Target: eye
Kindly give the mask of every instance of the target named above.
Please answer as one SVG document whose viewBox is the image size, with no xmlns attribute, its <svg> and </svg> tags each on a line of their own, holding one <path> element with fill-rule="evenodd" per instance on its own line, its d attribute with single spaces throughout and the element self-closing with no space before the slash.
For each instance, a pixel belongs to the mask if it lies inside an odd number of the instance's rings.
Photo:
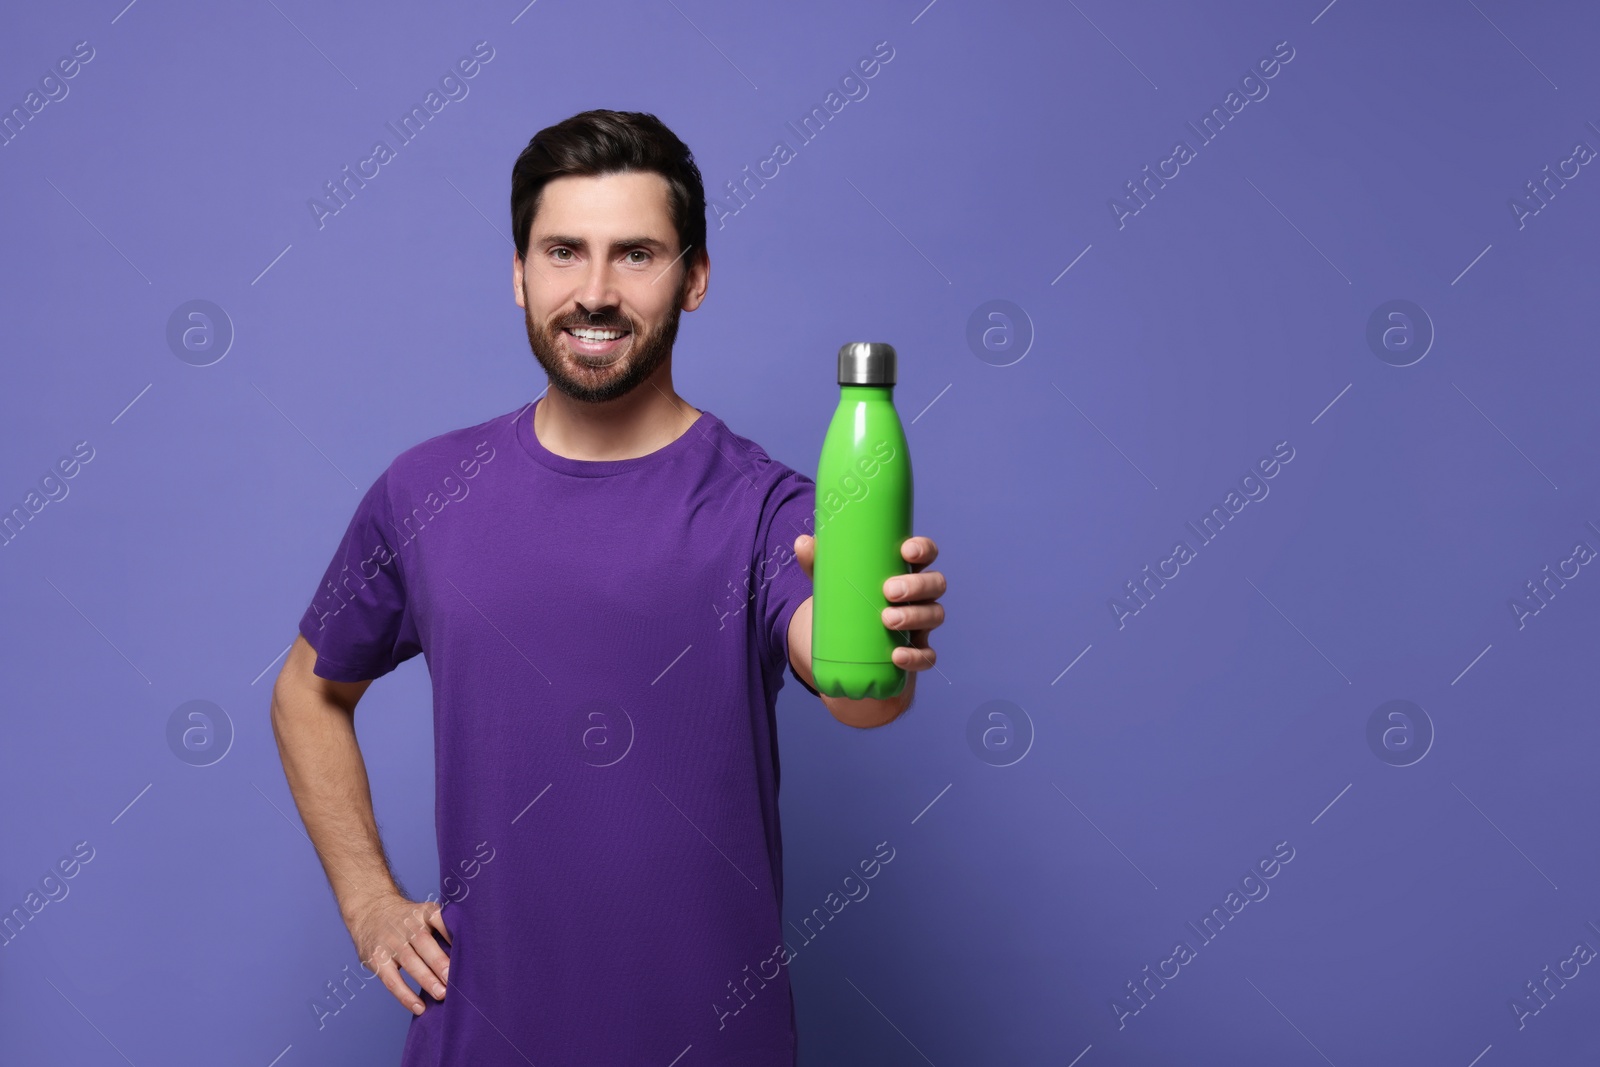
<svg viewBox="0 0 1600 1067">
<path fill-rule="evenodd" d="M 559 246 L 551 250 L 552 255 L 563 252 L 570 253 L 572 250 L 563 246 Z"/>
<path fill-rule="evenodd" d="M 649 258 L 649 254 L 646 250 L 640 249 L 634 249 L 627 254 L 630 256 L 637 255 L 645 257 L 643 260 L 632 260 L 632 262 L 637 263 L 645 262 Z"/>
</svg>

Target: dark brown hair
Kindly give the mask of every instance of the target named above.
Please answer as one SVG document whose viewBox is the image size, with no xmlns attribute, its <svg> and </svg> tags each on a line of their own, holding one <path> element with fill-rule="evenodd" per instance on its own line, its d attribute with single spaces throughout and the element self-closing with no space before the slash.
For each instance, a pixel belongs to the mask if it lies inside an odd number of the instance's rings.
<svg viewBox="0 0 1600 1067">
<path fill-rule="evenodd" d="M 512 172 L 511 213 L 518 259 L 526 259 L 531 227 L 546 182 L 562 176 L 595 176 L 628 171 L 657 172 L 669 185 L 668 202 L 681 250 L 691 249 L 690 262 L 706 256 L 706 206 L 702 175 L 688 147 L 653 114 L 599 109 L 582 112 L 537 132 L 516 160 Z"/>
</svg>

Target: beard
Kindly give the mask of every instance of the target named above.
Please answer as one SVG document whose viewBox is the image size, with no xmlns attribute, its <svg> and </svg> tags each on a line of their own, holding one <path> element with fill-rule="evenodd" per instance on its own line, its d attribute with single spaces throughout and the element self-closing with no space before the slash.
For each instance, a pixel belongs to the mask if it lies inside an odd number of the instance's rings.
<svg viewBox="0 0 1600 1067">
<path fill-rule="evenodd" d="M 588 319 L 572 314 L 563 314 L 547 324 L 536 323 L 531 309 L 525 306 L 525 322 L 530 347 L 549 378 L 550 385 L 572 399 L 588 403 L 602 403 L 628 394 L 650 378 L 670 356 L 678 329 L 685 284 L 680 285 L 667 318 L 656 330 L 643 332 L 615 308 Z M 622 354 L 597 360 L 570 348 L 565 327 L 587 327 L 630 331 L 620 344 Z"/>
</svg>

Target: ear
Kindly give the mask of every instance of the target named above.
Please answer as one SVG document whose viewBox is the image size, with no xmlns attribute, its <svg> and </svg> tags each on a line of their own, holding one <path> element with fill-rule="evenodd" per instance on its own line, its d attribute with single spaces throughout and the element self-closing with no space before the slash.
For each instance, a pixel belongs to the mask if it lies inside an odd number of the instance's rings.
<svg viewBox="0 0 1600 1067">
<path fill-rule="evenodd" d="M 708 252 L 698 256 L 691 255 L 683 300 L 680 306 L 683 311 L 695 311 L 703 301 L 708 290 L 710 262 Z"/>
<path fill-rule="evenodd" d="M 518 307 L 525 307 L 524 292 L 524 260 L 513 251 L 513 278 L 514 298 Z"/>
</svg>

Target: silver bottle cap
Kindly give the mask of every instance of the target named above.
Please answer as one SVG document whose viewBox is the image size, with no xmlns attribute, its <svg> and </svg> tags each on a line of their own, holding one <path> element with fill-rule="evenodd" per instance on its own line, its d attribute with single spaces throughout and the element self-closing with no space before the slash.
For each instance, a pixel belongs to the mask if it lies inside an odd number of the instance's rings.
<svg viewBox="0 0 1600 1067">
<path fill-rule="evenodd" d="M 841 347 L 838 354 L 838 385 L 896 385 L 897 370 L 895 350 L 890 344 L 879 342 L 851 342 Z"/>
</svg>

